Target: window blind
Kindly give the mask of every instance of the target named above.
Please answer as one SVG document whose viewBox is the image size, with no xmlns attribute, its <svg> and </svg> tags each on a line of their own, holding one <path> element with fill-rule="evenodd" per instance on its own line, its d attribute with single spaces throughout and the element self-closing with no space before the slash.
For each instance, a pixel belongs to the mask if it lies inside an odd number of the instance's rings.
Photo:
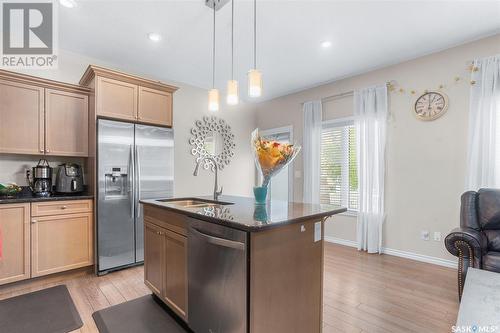
<svg viewBox="0 0 500 333">
<path fill-rule="evenodd" d="M 328 124 L 323 126 L 321 138 L 320 188 L 320 203 L 336 205 L 347 207 L 350 210 L 358 210 L 358 185 L 357 172 L 356 149 L 356 137 L 355 128 L 352 122 L 334 124 Z"/>
</svg>

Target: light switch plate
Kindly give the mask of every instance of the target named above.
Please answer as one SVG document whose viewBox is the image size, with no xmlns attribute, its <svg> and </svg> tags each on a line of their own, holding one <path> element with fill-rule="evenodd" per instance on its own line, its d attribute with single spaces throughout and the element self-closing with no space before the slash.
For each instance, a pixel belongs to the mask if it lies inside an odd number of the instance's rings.
<svg viewBox="0 0 500 333">
<path fill-rule="evenodd" d="M 322 223 L 320 222 L 316 222 L 314 226 L 314 242 L 317 242 L 321 240 L 322 238 L 321 233 Z"/>
</svg>

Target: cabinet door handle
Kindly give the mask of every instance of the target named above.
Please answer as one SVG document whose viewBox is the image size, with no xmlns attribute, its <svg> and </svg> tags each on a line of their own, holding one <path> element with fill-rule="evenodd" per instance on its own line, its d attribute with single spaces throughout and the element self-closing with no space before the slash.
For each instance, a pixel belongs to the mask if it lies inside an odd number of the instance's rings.
<svg viewBox="0 0 500 333">
<path fill-rule="evenodd" d="M 50 150 L 48 148 L 44 151 L 47 153 L 50 153 Z"/>
<path fill-rule="evenodd" d="M 33 224 L 37 223 L 37 220 L 36 219 L 32 219 L 31 222 Z"/>
<path fill-rule="evenodd" d="M 40 148 L 40 152 L 43 153 L 44 153 L 44 149 L 42 148 Z"/>
<path fill-rule="evenodd" d="M 63 205 L 65 206 L 61 206 L 61 210 L 62 208 L 63 210 L 68 208 L 66 207 L 68 206 Z"/>
</svg>

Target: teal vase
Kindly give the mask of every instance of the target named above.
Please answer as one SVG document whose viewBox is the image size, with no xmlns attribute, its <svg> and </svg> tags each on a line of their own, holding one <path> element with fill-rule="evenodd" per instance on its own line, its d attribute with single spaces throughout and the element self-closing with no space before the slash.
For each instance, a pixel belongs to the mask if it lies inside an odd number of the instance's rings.
<svg viewBox="0 0 500 333">
<path fill-rule="evenodd" d="M 254 193 L 255 201 L 257 204 L 265 204 L 267 196 L 267 186 L 257 186 L 253 188 Z"/>
</svg>

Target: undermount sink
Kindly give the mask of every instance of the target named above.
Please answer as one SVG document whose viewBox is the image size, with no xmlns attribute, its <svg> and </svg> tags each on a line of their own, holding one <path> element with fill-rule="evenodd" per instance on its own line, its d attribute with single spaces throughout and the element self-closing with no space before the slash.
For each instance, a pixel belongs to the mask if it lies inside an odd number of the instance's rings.
<svg viewBox="0 0 500 333">
<path fill-rule="evenodd" d="M 156 201 L 167 203 L 185 208 L 198 208 L 214 206 L 223 205 L 230 205 L 233 203 L 226 202 L 207 200 L 203 199 L 191 198 L 184 198 L 180 199 L 161 199 Z"/>
</svg>

